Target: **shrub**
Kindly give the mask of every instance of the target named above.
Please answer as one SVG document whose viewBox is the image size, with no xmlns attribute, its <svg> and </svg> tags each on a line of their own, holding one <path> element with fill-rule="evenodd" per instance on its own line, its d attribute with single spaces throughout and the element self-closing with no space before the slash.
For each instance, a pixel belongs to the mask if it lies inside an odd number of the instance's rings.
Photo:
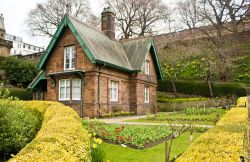
<svg viewBox="0 0 250 162">
<path fill-rule="evenodd" d="M 0 159 L 4 160 L 10 158 L 10 155 L 18 153 L 22 148 L 34 138 L 36 134 L 40 127 L 40 116 L 38 112 L 37 111 L 33 111 L 22 105 L 16 104 L 8 100 L 1 100 L 0 103 L 0 139 L 1 143 L 0 148 Z"/>
<path fill-rule="evenodd" d="M 19 99 L 20 100 L 31 100 L 32 98 L 32 93 L 27 90 L 27 89 L 16 88 L 12 88 L 4 89 L 6 88 L 1 88 L 0 91 L 0 93 L 4 93 L 8 92 L 7 96 L 5 97 L 15 97 Z"/>
<path fill-rule="evenodd" d="M 225 114 L 217 124 L 217 125 L 205 133 L 200 136 L 184 153 L 181 157 L 177 159 L 177 162 L 206 161 L 215 161 L 226 162 L 230 161 L 231 162 L 235 161 L 235 162 L 239 161 L 239 158 L 242 154 L 243 146 L 244 132 L 246 128 L 247 114 L 247 108 L 233 108 Z"/>
<path fill-rule="evenodd" d="M 0 62 L 2 63 L 1 68 L 5 70 L 6 76 L 10 83 L 16 85 L 20 85 L 24 87 L 27 87 L 30 82 L 34 79 L 38 72 L 38 70 L 35 64 L 29 61 L 21 60 L 16 59 L 18 58 L 11 57 L 7 57 L 9 58 L 5 58 L 4 61 Z"/>
<path fill-rule="evenodd" d="M 157 97 L 157 102 L 163 103 L 168 102 L 172 102 L 179 103 L 188 102 L 201 101 L 205 101 L 208 99 L 206 98 L 200 98 L 202 97 L 198 98 L 177 98 L 173 99 L 171 98 Z"/>
<path fill-rule="evenodd" d="M 211 97 L 210 96 L 209 88 L 207 83 L 202 81 L 176 81 L 176 84 L 177 92 L 179 92 L 187 94 L 198 95 L 207 97 Z M 216 82 L 212 83 L 213 95 L 216 96 L 230 96 L 234 95 L 239 96 L 245 96 L 246 94 L 246 87 L 244 84 L 240 83 L 214 83 Z M 169 80 L 164 80 L 159 82 L 157 90 L 159 91 L 163 91 L 172 92 L 172 87 Z"/>
<path fill-rule="evenodd" d="M 67 107 L 60 103 L 56 102 L 32 101 L 18 101 L 18 103 L 21 103 L 39 111 L 42 112 L 43 122 L 40 130 L 32 142 L 28 144 L 16 155 L 9 161 L 90 161 L 89 141 L 88 132 L 84 130 L 81 124 L 80 119 L 76 112 L 71 108 Z"/>
</svg>

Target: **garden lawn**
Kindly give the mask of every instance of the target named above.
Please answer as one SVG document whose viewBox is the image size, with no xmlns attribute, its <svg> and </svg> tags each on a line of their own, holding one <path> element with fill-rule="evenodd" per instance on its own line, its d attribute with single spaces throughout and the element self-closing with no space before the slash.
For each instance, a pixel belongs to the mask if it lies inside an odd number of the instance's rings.
<svg viewBox="0 0 250 162">
<path fill-rule="evenodd" d="M 180 121 L 176 120 L 178 121 L 172 121 L 168 122 L 167 120 L 150 120 L 143 118 L 145 119 L 140 119 L 126 120 L 126 122 L 132 122 L 147 123 L 156 123 L 167 124 L 171 123 L 169 124 L 188 124 L 192 123 L 190 124 L 201 125 L 214 125 L 214 122 L 210 121 L 187 121 L 189 120 Z"/>
<path fill-rule="evenodd" d="M 179 123 L 185 124 L 189 124 L 208 125 L 214 125 L 219 119 L 221 117 L 225 114 L 226 110 L 218 108 L 205 108 L 207 109 L 199 108 L 200 109 L 194 108 L 186 108 L 185 110 L 177 113 L 171 113 L 173 114 L 167 113 L 160 113 L 152 115 L 149 115 L 145 118 L 134 120 L 126 120 L 129 122 L 139 122 L 158 123 L 162 123 L 181 124 Z"/>
<path fill-rule="evenodd" d="M 105 155 L 105 161 L 110 160 L 110 162 L 163 162 L 164 160 L 164 156 L 165 146 L 164 142 L 154 147 L 145 149 L 143 150 L 138 150 L 130 148 L 126 148 L 119 145 L 110 144 L 106 143 L 102 143 L 102 148 L 104 149 Z M 177 156 L 181 154 L 188 148 L 189 144 L 189 132 L 186 132 L 173 141 L 171 153 L 170 158 L 170 160 L 174 159 Z M 201 133 L 194 133 L 193 135 L 194 139 L 195 139 L 201 135 Z"/>
</svg>

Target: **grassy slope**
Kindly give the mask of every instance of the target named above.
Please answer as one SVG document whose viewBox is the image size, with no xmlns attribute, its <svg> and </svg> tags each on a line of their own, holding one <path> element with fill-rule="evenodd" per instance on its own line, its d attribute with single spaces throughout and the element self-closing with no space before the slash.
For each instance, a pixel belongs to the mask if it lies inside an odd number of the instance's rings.
<svg viewBox="0 0 250 162">
<path fill-rule="evenodd" d="M 233 67 L 231 75 L 230 80 L 240 82 L 246 83 L 249 87 L 250 85 L 250 37 L 250 33 L 249 31 L 240 34 L 241 51 L 239 52 L 242 52 L 241 56 L 237 56 L 234 60 L 235 62 L 235 66 Z M 197 69 L 192 67 L 192 63 L 190 62 L 200 62 L 201 56 L 200 58 L 201 55 L 199 54 L 204 45 L 201 45 L 204 43 L 202 42 L 197 44 L 186 47 L 181 47 L 189 51 L 193 51 L 189 61 L 191 64 L 186 67 L 182 70 L 181 76 L 182 80 L 201 80 L 200 78 L 194 77 L 193 72 Z M 174 49 L 169 48 L 171 49 L 166 49 L 160 50 L 159 55 L 160 60 L 162 64 L 166 58 L 166 53 L 173 52 L 175 52 Z M 230 44 L 229 42 L 229 46 L 231 46 Z"/>
<path fill-rule="evenodd" d="M 164 143 L 162 143 L 154 147 L 143 150 L 137 150 L 129 148 L 125 148 L 118 145 L 103 143 L 102 146 L 104 149 L 106 154 L 106 158 L 105 161 L 110 159 L 110 162 L 159 162 L 164 161 Z M 176 139 L 174 141 L 172 147 L 171 155 L 170 159 L 172 159 L 180 154 L 181 154 L 188 148 L 189 144 L 189 136 L 188 132 L 186 132 Z M 201 133 L 194 133 L 194 139 L 195 139 L 201 135 Z"/>
</svg>

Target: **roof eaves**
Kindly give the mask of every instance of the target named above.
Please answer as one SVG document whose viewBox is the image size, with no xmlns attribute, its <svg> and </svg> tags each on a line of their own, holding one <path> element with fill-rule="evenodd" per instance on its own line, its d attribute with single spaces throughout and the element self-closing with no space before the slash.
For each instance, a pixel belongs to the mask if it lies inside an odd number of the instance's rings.
<svg viewBox="0 0 250 162">
<path fill-rule="evenodd" d="M 157 76 L 158 80 L 162 80 L 163 78 L 161 67 L 157 54 L 157 49 L 156 49 L 154 41 L 152 39 L 152 43 L 151 44 L 153 49 L 156 62 L 158 74 Z"/>
<path fill-rule="evenodd" d="M 38 83 L 42 80 L 46 79 L 45 76 L 45 71 L 40 71 L 39 73 L 34 79 L 28 86 L 27 89 L 34 89 Z"/>
<path fill-rule="evenodd" d="M 86 40 L 85 42 L 82 37 L 81 37 L 79 33 L 76 29 L 72 23 L 69 19 L 70 18 L 66 18 L 68 19 L 68 25 L 74 35 L 78 41 L 80 45 L 86 54 L 88 58 L 89 58 L 91 62 L 95 64 L 96 63 L 95 59 L 93 55 L 87 46 L 88 46 L 86 42 L 85 44 Z"/>
<path fill-rule="evenodd" d="M 45 52 L 43 57 L 40 60 L 38 64 L 38 67 L 41 69 L 43 69 L 44 66 L 46 61 L 48 58 L 50 53 L 54 47 L 63 29 L 67 26 L 68 26 L 78 41 L 80 45 L 92 63 L 96 63 L 95 60 L 94 56 L 92 54 L 78 32 L 70 20 L 67 16 L 68 15 L 65 15 L 58 27 L 47 48 Z"/>
<path fill-rule="evenodd" d="M 101 65 L 107 66 L 121 70 L 127 72 L 131 72 L 129 73 L 137 71 L 137 70 L 128 69 L 114 64 L 101 60 L 96 59 L 96 63 L 103 64 Z"/>
<path fill-rule="evenodd" d="M 40 62 L 39 60 L 38 66 L 41 70 L 42 69 L 46 61 L 49 56 L 49 54 L 53 48 L 58 39 L 60 35 L 60 34 L 66 25 L 66 16 L 64 16 L 56 31 L 49 44 L 45 52 L 43 57 L 41 57 Z"/>
</svg>

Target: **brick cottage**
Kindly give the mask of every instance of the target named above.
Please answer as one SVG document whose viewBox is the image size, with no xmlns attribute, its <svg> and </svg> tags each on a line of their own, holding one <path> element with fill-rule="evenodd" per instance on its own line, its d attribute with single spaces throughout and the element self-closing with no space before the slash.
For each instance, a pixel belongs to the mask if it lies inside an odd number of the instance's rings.
<svg viewBox="0 0 250 162">
<path fill-rule="evenodd" d="M 33 91 L 33 99 L 40 100 L 59 101 L 71 107 L 82 117 L 95 117 L 101 114 L 120 111 L 131 112 L 138 114 L 144 114 L 147 112 L 153 112 L 156 99 L 156 94 L 157 80 L 162 79 L 161 71 L 154 42 L 151 38 L 131 39 L 123 40 L 119 41 L 115 40 L 115 35 L 114 22 L 115 16 L 109 8 L 105 8 L 102 14 L 102 32 L 86 25 L 70 15 L 65 15 L 57 29 L 44 55 L 41 59 L 38 65 L 41 71 L 29 86 Z"/>
</svg>

